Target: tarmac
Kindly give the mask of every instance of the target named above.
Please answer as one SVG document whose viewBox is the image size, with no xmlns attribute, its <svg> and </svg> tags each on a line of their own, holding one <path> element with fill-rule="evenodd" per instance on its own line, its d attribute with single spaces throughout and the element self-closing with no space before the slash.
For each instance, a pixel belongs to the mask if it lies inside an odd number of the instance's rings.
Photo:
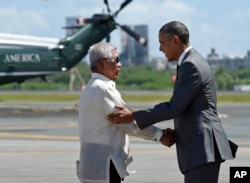
<svg viewBox="0 0 250 183">
<path fill-rule="evenodd" d="M 30 182 L 45 183 L 78 183 L 75 163 L 79 156 L 79 143 L 77 133 L 77 111 L 75 103 L 58 103 L 54 104 L 30 103 L 0 103 L 0 183 L 25 183 Z M 180 172 L 178 166 L 176 156 L 175 145 L 170 148 L 165 147 L 159 143 L 144 140 L 134 137 L 130 137 L 131 143 L 131 151 L 134 161 L 128 168 L 130 175 L 126 177 L 124 183 L 182 183 L 184 178 Z M 237 156 L 235 160 L 229 160 L 222 164 L 219 179 L 219 183 L 229 183 L 229 175 L 230 167 L 240 166 L 246 167 L 250 167 L 250 149 L 249 118 L 250 104 L 226 104 L 220 106 L 220 115 L 229 138 L 239 145 Z M 159 123 L 156 125 L 163 128 L 168 127 L 172 127 L 172 121 Z M 130 104 L 137 107 L 142 104 Z M 144 103 L 142 107 L 146 107 Z"/>
</svg>

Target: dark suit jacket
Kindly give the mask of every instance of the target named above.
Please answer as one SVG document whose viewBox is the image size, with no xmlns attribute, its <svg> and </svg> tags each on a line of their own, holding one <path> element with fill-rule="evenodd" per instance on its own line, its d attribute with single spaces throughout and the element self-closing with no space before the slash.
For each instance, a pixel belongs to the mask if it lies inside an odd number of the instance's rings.
<svg viewBox="0 0 250 183">
<path fill-rule="evenodd" d="M 215 155 L 216 143 L 218 148 L 219 154 L 222 160 L 231 159 L 233 158 L 232 152 L 228 141 L 220 120 L 217 113 L 216 88 L 214 75 L 208 64 L 196 50 L 191 49 L 184 58 L 179 68 L 174 88 L 173 95 L 169 102 L 164 102 L 157 105 L 150 109 L 143 110 L 132 112 L 140 128 L 144 128 L 158 122 L 165 120 L 174 119 L 176 141 L 177 155 L 180 171 L 184 173 L 193 168 L 209 162 L 216 161 Z"/>
</svg>

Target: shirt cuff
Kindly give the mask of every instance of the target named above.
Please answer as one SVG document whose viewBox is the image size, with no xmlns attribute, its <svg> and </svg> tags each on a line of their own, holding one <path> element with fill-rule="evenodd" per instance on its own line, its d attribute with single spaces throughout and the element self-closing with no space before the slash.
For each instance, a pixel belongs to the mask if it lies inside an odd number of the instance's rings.
<svg viewBox="0 0 250 183">
<path fill-rule="evenodd" d="M 153 139 L 154 141 L 159 142 L 161 137 L 163 133 L 163 130 L 161 129 L 157 129 L 156 133 Z"/>
</svg>

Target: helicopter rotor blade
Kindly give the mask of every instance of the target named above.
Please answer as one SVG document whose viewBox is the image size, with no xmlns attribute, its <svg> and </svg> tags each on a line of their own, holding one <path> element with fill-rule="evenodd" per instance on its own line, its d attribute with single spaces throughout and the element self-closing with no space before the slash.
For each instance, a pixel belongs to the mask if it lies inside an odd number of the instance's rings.
<svg viewBox="0 0 250 183">
<path fill-rule="evenodd" d="M 129 4 L 132 0 L 125 0 L 121 5 L 119 9 L 114 13 L 114 16 L 118 16 L 117 15 L 123 8 Z"/>
<path fill-rule="evenodd" d="M 64 29 L 79 29 L 83 27 L 85 25 L 76 25 L 74 26 L 67 26 L 61 27 Z"/>
<path fill-rule="evenodd" d="M 106 37 L 106 42 L 110 42 L 110 36 L 109 33 Z"/>
<path fill-rule="evenodd" d="M 108 0 L 104 0 L 104 2 L 107 8 L 108 13 L 112 12 L 111 11 L 109 5 Z"/>
<path fill-rule="evenodd" d="M 127 26 L 125 25 L 121 25 L 117 24 L 118 26 L 132 37 L 142 45 L 145 46 L 147 46 L 147 40 L 143 37 L 139 35 L 139 34 L 132 30 Z"/>
</svg>

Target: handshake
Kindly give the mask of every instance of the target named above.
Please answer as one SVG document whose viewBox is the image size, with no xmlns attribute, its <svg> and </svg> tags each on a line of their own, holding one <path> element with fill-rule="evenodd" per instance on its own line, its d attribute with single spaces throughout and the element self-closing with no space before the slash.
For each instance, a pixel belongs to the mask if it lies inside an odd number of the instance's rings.
<svg viewBox="0 0 250 183">
<path fill-rule="evenodd" d="M 175 142 L 175 137 L 174 130 L 169 128 L 168 128 L 164 130 L 163 129 L 163 133 L 160 139 L 160 142 L 164 145 L 168 147 L 171 147 Z"/>
</svg>

